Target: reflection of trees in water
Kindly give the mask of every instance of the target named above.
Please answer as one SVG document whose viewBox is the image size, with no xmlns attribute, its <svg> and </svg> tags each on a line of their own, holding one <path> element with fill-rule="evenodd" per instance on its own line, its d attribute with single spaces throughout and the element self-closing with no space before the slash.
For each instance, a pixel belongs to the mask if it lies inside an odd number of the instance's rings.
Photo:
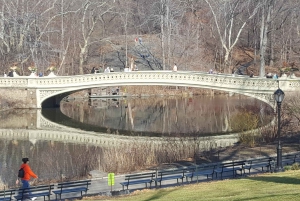
<svg viewBox="0 0 300 201">
<path fill-rule="evenodd" d="M 191 158 L 200 151 L 199 144 L 203 144 L 201 150 L 210 150 L 212 145 L 211 142 L 204 140 L 192 139 L 188 142 L 179 140 L 174 138 L 165 138 L 161 141 L 152 141 L 149 137 L 149 141 L 135 141 L 134 138 L 130 144 L 117 141 L 115 146 L 107 147 L 99 147 L 76 144 L 70 144 L 61 142 L 45 141 L 37 141 L 34 145 L 30 141 L 16 140 L 0 140 L 1 154 L 0 158 L 1 182 L 10 187 L 14 187 L 16 178 L 17 172 L 21 164 L 22 157 L 29 157 L 30 161 L 30 165 L 35 173 L 39 176 L 39 182 L 47 184 L 63 180 L 69 180 L 89 177 L 88 174 L 91 170 L 97 170 L 105 172 L 125 173 L 156 166 L 157 164 L 168 163 L 180 160 L 184 158 Z"/>
<path fill-rule="evenodd" d="M 186 98 L 184 97 L 163 97 L 131 98 L 118 100 L 118 106 L 113 105 L 113 99 L 106 99 L 106 105 L 102 104 L 105 100 L 93 100 L 89 103 L 81 100 L 79 101 L 69 102 L 61 104 L 61 111 L 66 115 L 76 120 L 87 124 L 114 129 L 127 130 L 139 132 L 147 132 L 162 133 L 173 136 L 185 136 L 197 134 L 220 133 L 226 133 L 231 131 L 231 124 L 230 120 L 232 115 L 234 115 L 245 108 L 250 108 L 254 111 L 260 112 L 263 104 L 255 99 L 242 96 L 234 96 L 230 97 L 222 95 L 213 97 L 207 96 L 198 96 Z M 101 101 L 101 107 L 97 107 L 100 105 Z M 262 107 L 269 107 L 265 105 Z"/>
<path fill-rule="evenodd" d="M 0 146 L 2 150 L 5 149 L 5 153 L 1 151 L 0 167 L 1 171 L 1 181 L 10 187 L 14 186 L 14 183 L 17 177 L 17 172 L 21 164 L 21 159 L 26 156 L 30 159 L 29 163 L 33 170 L 39 177 L 39 182 L 47 183 L 52 181 L 62 180 L 62 175 L 66 178 L 78 178 L 87 175 L 88 171 L 95 168 L 96 161 L 93 160 L 99 148 L 82 145 L 71 144 L 47 141 L 38 141 L 33 145 L 30 141 L 16 140 L 0 140 Z"/>
<path fill-rule="evenodd" d="M 0 114 L 1 128 L 26 128 L 34 126 L 36 126 L 36 116 L 37 111 L 36 110 L 24 109 L 15 109 L 13 110 L 1 111 Z"/>
</svg>

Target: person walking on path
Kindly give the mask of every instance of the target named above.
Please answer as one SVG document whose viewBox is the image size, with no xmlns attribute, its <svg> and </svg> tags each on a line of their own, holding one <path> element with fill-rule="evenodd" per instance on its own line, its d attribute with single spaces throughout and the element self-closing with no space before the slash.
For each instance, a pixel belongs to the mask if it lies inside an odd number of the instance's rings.
<svg viewBox="0 0 300 201">
<path fill-rule="evenodd" d="M 23 167 L 24 173 L 24 177 L 22 178 L 18 178 L 16 182 L 16 184 L 19 184 L 19 179 L 21 180 L 22 184 L 22 188 L 30 188 L 30 186 L 29 181 L 31 177 L 35 178 L 36 180 L 38 177 L 31 169 L 28 163 L 29 161 L 29 159 L 27 158 L 23 158 L 22 160 L 23 164 L 20 167 L 21 170 Z M 37 197 L 32 197 L 31 200 L 35 200 L 36 198 Z M 29 196 L 31 197 L 31 192 L 29 192 Z"/>
</svg>

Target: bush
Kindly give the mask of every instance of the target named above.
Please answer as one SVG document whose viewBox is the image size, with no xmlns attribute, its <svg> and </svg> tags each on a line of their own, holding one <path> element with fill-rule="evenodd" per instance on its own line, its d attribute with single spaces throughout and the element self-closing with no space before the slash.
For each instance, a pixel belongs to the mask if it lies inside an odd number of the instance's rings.
<svg viewBox="0 0 300 201">
<path fill-rule="evenodd" d="M 252 112 L 248 111 L 242 111 L 238 113 L 231 118 L 231 127 L 233 131 L 240 132 L 256 129 L 258 127 L 259 123 L 259 119 L 257 114 L 253 114 Z"/>
<path fill-rule="evenodd" d="M 258 134 L 250 131 L 257 128 L 259 124 L 259 120 L 258 116 L 254 114 L 250 111 L 245 111 L 245 110 L 238 113 L 231 118 L 231 126 L 232 130 L 240 133 L 239 136 L 239 142 L 248 146 L 253 147 L 257 144 L 256 142 L 261 138 L 260 135 L 256 135 Z"/>
<path fill-rule="evenodd" d="M 260 141 L 261 138 L 260 135 L 258 135 L 253 132 L 248 132 L 250 133 L 243 133 L 239 134 L 239 142 L 241 142 L 241 143 L 251 147 L 255 147 L 255 145 L 256 145 L 258 141 Z"/>
<path fill-rule="evenodd" d="M 284 170 L 286 171 L 293 170 L 300 170 L 300 164 L 299 163 L 295 163 L 293 164 L 288 166 L 284 166 Z"/>
</svg>

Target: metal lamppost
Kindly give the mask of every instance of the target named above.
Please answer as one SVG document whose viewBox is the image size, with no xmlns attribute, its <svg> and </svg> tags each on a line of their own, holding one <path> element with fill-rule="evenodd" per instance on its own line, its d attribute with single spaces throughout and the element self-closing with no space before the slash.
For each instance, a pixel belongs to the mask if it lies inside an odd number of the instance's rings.
<svg viewBox="0 0 300 201">
<path fill-rule="evenodd" d="M 283 100 L 285 95 L 283 91 L 281 89 L 277 89 L 274 93 L 274 97 L 277 103 L 278 117 L 278 126 L 277 135 L 278 139 L 277 154 L 277 165 L 276 169 L 277 171 L 281 171 L 282 169 L 282 148 L 280 142 L 280 130 L 281 132 L 280 123 L 281 118 L 280 114 L 281 108 L 281 104 Z"/>
</svg>

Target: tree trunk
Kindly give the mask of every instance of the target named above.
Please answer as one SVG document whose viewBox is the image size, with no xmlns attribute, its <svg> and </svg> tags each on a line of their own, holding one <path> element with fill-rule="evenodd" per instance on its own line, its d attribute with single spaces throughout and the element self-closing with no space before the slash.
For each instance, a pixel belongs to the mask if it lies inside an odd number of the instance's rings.
<svg viewBox="0 0 300 201">
<path fill-rule="evenodd" d="M 268 29 L 270 22 L 271 8 L 272 6 L 270 5 L 272 2 L 269 4 L 268 2 L 268 0 L 264 6 L 263 5 L 262 14 L 261 32 L 260 37 L 261 42 L 260 49 L 260 71 L 259 75 L 260 77 L 264 77 L 265 75 L 265 56 L 267 45 L 268 39 L 267 35 L 268 33 Z M 267 6 L 267 16 L 265 19 L 265 6 Z"/>
<path fill-rule="evenodd" d="M 162 52 L 162 56 L 163 70 L 166 70 L 165 65 L 165 44 L 164 39 L 165 35 L 164 30 L 164 11 L 165 13 L 164 8 L 164 0 L 161 0 L 161 23 L 160 21 L 161 27 L 161 42 Z"/>
<path fill-rule="evenodd" d="M 260 43 L 260 67 L 259 76 L 261 77 L 265 76 L 265 50 L 266 42 L 265 42 L 267 38 L 268 37 L 264 36 L 266 27 L 265 26 L 265 20 L 264 7 L 262 10 L 262 17 L 261 26 Z"/>
</svg>

